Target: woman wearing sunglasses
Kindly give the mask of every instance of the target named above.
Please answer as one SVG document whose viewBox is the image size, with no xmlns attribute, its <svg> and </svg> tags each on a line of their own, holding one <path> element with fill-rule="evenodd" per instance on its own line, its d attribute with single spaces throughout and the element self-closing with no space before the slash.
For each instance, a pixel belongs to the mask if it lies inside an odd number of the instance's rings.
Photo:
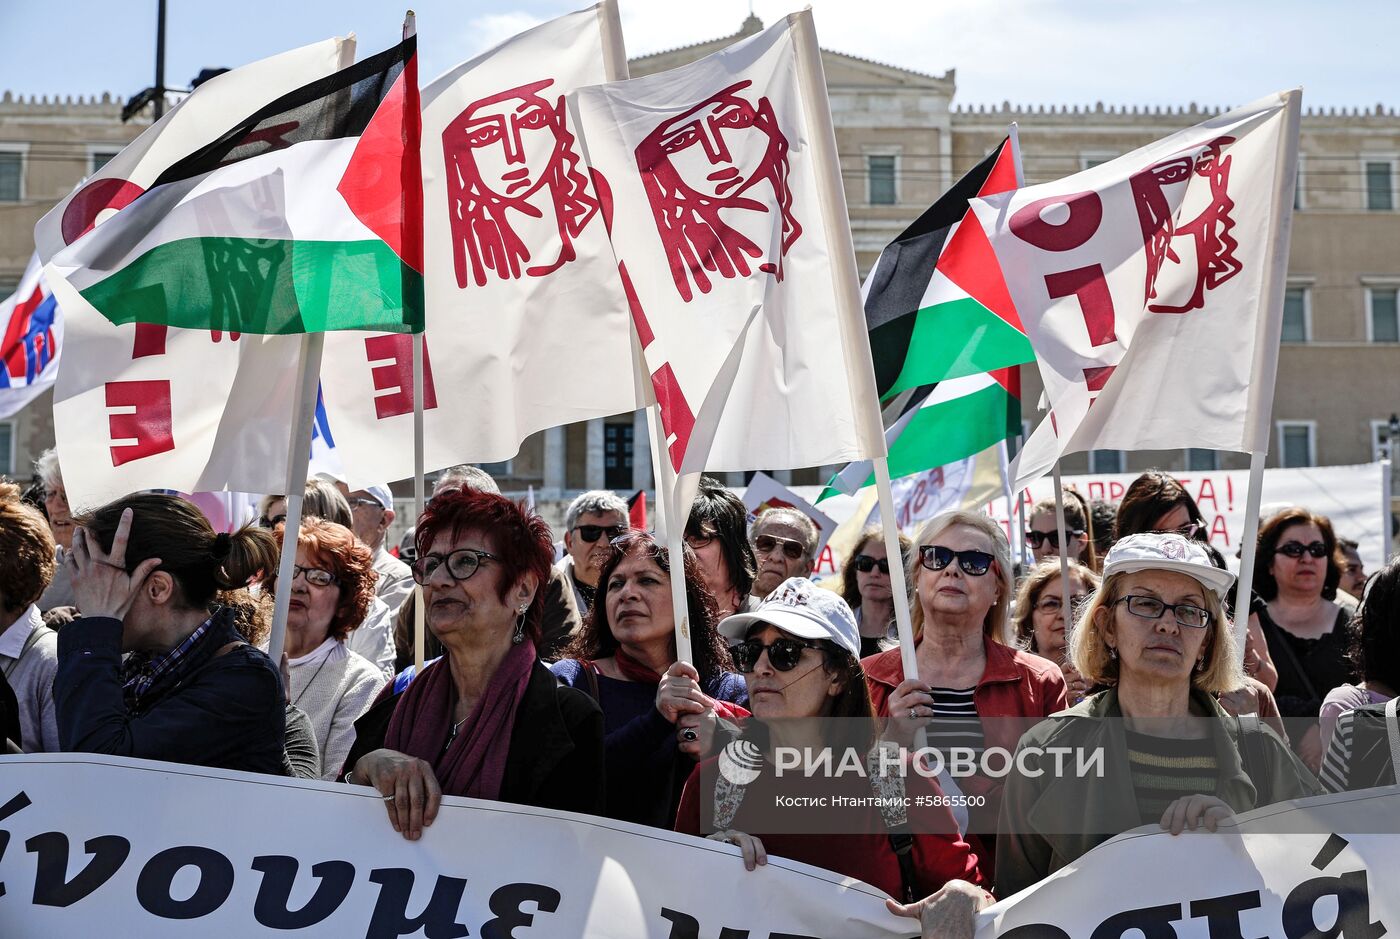
<svg viewBox="0 0 1400 939">
<path fill-rule="evenodd" d="M 872 526 L 863 531 L 851 552 L 843 562 L 841 595 L 854 612 L 861 640 L 860 654 L 863 659 L 898 644 L 895 628 L 895 607 L 890 584 L 889 565 L 882 527 Z M 908 558 L 913 542 L 901 531 L 899 541 L 903 563 Z"/>
<path fill-rule="evenodd" d="M 1040 881 L 1118 833 L 1146 824 L 1156 824 L 1176 835 L 1186 829 L 1215 831 L 1220 821 L 1255 807 L 1319 793 L 1318 783 L 1271 728 L 1255 719 L 1232 717 L 1219 707 L 1211 693 L 1237 687 L 1240 676 L 1233 633 L 1221 604 L 1235 577 L 1215 566 L 1204 547 L 1174 534 L 1131 535 L 1115 543 L 1106 559 L 1103 579 L 1071 637 L 1071 657 L 1085 678 L 1108 689 L 1039 723 L 1022 738 L 1005 787 L 1001 832 L 997 837 L 995 894 L 1006 898 Z M 971 888 L 954 883 L 922 906 L 905 908 L 912 916 L 938 905 L 956 906 L 968 918 L 986 902 Z M 1052 755 L 1059 746 L 1080 754 L 1103 752 L 1101 773 L 1056 772 Z"/>
<path fill-rule="evenodd" d="M 289 679 L 288 702 L 308 714 L 318 749 L 316 777 L 335 780 L 355 739 L 354 722 L 369 708 L 384 683 L 383 670 L 348 647 L 346 638 L 362 622 L 373 599 L 376 579 L 371 551 L 346 527 L 315 516 L 304 519 L 297 537 L 285 643 Z M 275 594 L 276 577 L 269 579 L 265 594 Z M 277 525 L 277 536 L 285 538 L 285 526 Z"/>
<path fill-rule="evenodd" d="M 1317 720 L 1324 697 L 1337 686 L 1356 681 L 1355 667 L 1349 653 L 1353 640 L 1350 611 L 1334 602 L 1341 573 L 1333 530 L 1328 519 L 1295 506 L 1274 515 L 1261 525 L 1255 562 L 1255 590 L 1268 603 L 1257 611 L 1260 624 L 1279 677 L 1274 692 L 1280 712 L 1286 717 L 1311 719 L 1290 726 L 1295 749 L 1313 771 L 1320 768 L 1323 749 Z"/>
<path fill-rule="evenodd" d="M 1009 545 L 1001 527 L 983 513 L 951 512 L 932 518 L 920 533 L 908 573 L 915 599 L 911 613 L 919 671 L 916 676 L 905 676 L 898 647 L 871 657 L 863 663 L 877 715 L 888 719 L 886 735 L 903 745 L 913 745 L 918 729 L 926 729 L 928 745 L 946 752 L 953 747 L 969 748 L 979 754 L 989 747 L 1011 751 L 1023 732 L 1044 717 L 1067 706 L 1065 682 L 1059 667 L 1043 658 L 1006 645 L 1007 613 L 1013 592 Z M 970 806 L 968 830 L 991 840 L 996 830 L 1001 784 L 997 777 L 978 775 L 957 780 L 965 795 L 981 797 L 983 804 Z"/>
<path fill-rule="evenodd" d="M 669 551 L 646 532 L 633 531 L 615 540 L 600 575 L 598 596 L 588 619 L 552 670 L 561 682 L 585 692 L 600 704 L 604 720 L 607 778 L 606 816 L 667 829 L 673 824 L 682 786 L 699 756 L 707 755 L 714 744 L 718 718 L 746 715 L 747 696 L 742 678 L 731 672 L 728 649 L 717 631 L 714 601 L 704 587 L 698 561 L 687 547 L 682 561 L 695 663 L 677 662 Z"/>
<path fill-rule="evenodd" d="M 877 724 L 857 655 L 859 639 L 852 611 L 837 595 L 800 577 L 783 581 L 753 612 L 726 617 L 719 629 L 736 644 L 731 651 L 747 685 L 753 714 L 739 739 L 690 774 L 675 822 L 676 830 L 738 845 L 747 870 L 766 863 L 770 854 L 818 866 L 863 881 L 907 901 L 927 896 L 951 879 L 980 881 L 977 859 L 961 836 L 935 782 L 917 774 L 881 774 L 876 746 Z M 830 753 L 834 767 L 854 758 L 867 772 L 779 772 L 789 753 Z M 872 796 L 909 800 L 906 819 L 886 818 Z"/>
<path fill-rule="evenodd" d="M 1068 545 L 1066 552 L 1069 559 L 1078 561 L 1093 569 L 1098 568 L 1092 529 L 1092 515 L 1083 496 L 1073 489 L 1064 489 L 1063 504 Z M 1034 504 L 1030 515 L 1026 539 L 1037 563 L 1059 556 L 1059 538 L 1054 499 L 1047 499 Z"/>
<path fill-rule="evenodd" d="M 409 840 L 417 840 L 436 817 L 442 794 L 463 796 L 595 814 L 603 808 L 602 714 L 588 695 L 560 685 L 538 657 L 536 648 L 553 554 L 553 538 L 547 525 L 536 514 L 497 494 L 458 488 L 435 496 L 419 520 L 413 578 L 423 589 L 427 625 L 446 651 L 399 694 L 383 697 L 356 725 L 357 738 L 347 763 L 346 782 L 371 785 L 383 796 L 391 824 Z"/>
<path fill-rule="evenodd" d="M 1058 561 L 1048 561 L 1036 566 L 1021 584 L 1014 608 L 1013 630 L 1017 645 L 1058 665 L 1066 681 L 1067 698 L 1071 704 L 1078 703 L 1089 692 L 1089 686 L 1068 659 L 1068 642 L 1075 614 L 1099 585 L 1099 577 L 1090 569 L 1075 561 L 1069 561 L 1069 582 L 1072 593 L 1067 604 L 1063 598 L 1063 581 Z"/>
</svg>

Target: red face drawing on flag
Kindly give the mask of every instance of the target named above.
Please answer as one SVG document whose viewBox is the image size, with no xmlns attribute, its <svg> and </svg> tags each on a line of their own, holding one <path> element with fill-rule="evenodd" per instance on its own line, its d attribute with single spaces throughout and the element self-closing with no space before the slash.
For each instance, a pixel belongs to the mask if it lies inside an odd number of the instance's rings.
<svg viewBox="0 0 1400 939">
<path fill-rule="evenodd" d="M 1225 135 L 1212 140 L 1200 150 L 1176 155 L 1130 177 L 1147 253 L 1146 301 L 1159 300 L 1146 308 L 1152 313 L 1186 313 L 1205 306 L 1205 291 L 1217 288 L 1244 269 L 1235 252 L 1239 245 L 1230 232 L 1236 225 L 1231 213 L 1235 206 L 1228 193 L 1231 158 L 1224 155 L 1224 149 L 1235 140 Z M 1178 197 L 1179 209 L 1173 214 L 1170 191 L 1179 185 L 1187 187 L 1183 199 Z M 1175 224 L 1173 216 L 1186 220 Z"/>
<path fill-rule="evenodd" d="M 792 211 L 787 139 L 779 127 L 770 99 L 761 96 L 754 102 L 738 94 L 753 83 L 744 81 L 728 87 L 681 114 L 659 124 L 636 148 L 637 163 L 677 290 L 687 303 L 693 298 L 692 281 L 702 294 L 712 289 L 711 273 L 726 278 L 747 278 L 752 272 L 750 260 L 761 261 L 756 268 L 782 281 L 784 256 L 803 231 Z M 781 224 L 781 232 L 774 232 L 775 221 Z"/>
<path fill-rule="evenodd" d="M 451 121 L 442 136 L 447 176 L 448 208 L 457 283 L 466 289 L 469 277 L 479 286 L 487 284 L 489 270 L 503 281 L 548 275 L 576 257 L 574 241 L 599 210 L 599 201 L 589 189 L 589 178 L 581 168 L 574 137 L 567 128 L 563 95 L 547 99 L 543 93 L 554 81 L 545 79 L 476 100 Z"/>
</svg>

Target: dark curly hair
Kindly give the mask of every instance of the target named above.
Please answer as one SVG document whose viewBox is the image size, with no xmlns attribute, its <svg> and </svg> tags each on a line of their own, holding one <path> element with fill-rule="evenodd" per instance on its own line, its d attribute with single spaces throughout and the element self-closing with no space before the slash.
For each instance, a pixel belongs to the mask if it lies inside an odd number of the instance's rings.
<svg viewBox="0 0 1400 939">
<path fill-rule="evenodd" d="M 1329 518 L 1296 506 L 1284 510 L 1267 519 L 1260 527 L 1255 558 L 1253 591 L 1265 600 L 1272 600 L 1278 595 L 1278 585 L 1270 570 L 1279 544 L 1286 529 L 1292 526 L 1311 524 L 1319 528 L 1326 551 L 1326 570 L 1322 592 L 1322 598 L 1333 601 L 1340 580 L 1343 561 L 1338 556 L 1337 541 Z"/>
<path fill-rule="evenodd" d="M 1367 584 L 1359 613 L 1359 623 L 1354 623 L 1355 636 L 1352 654 L 1358 674 L 1367 682 L 1380 682 L 1394 691 L 1400 691 L 1400 558 L 1396 558 L 1371 577 Z"/>
<path fill-rule="evenodd" d="M 302 520 L 296 546 L 305 549 L 313 561 L 337 577 L 339 596 L 327 633 L 333 638 L 343 640 L 364 621 L 374 597 L 378 574 L 373 568 L 373 557 L 368 547 L 358 540 L 349 528 L 317 516 L 309 516 Z M 275 530 L 279 538 L 285 538 L 285 524 L 279 524 Z M 275 594 L 276 572 L 270 580 L 270 590 Z"/>
<path fill-rule="evenodd" d="M 444 489 L 429 501 L 415 531 L 415 543 L 419 560 L 428 554 L 438 535 L 445 532 L 454 540 L 471 531 L 482 531 L 494 541 L 499 563 L 505 572 L 498 587 L 498 598 L 504 603 L 512 588 L 527 574 L 534 575 L 537 585 L 534 596 L 525 614 L 526 633 L 538 647 L 542 640 L 541 628 L 546 590 L 550 580 L 554 554 L 552 533 L 548 524 L 532 510 L 499 494 L 468 488 Z"/>
<path fill-rule="evenodd" d="M 619 647 L 608 619 L 607 598 L 613 573 L 627 557 L 648 556 L 670 577 L 669 550 L 648 532 L 633 530 L 615 540 L 609 557 L 600 573 L 596 596 L 589 614 L 566 648 L 560 653 L 561 657 L 589 661 L 612 656 Z M 702 686 L 707 685 L 721 673 L 734 671 L 727 644 L 718 631 L 718 607 L 714 598 L 705 587 L 697 558 L 689 546 L 683 546 L 685 585 L 694 663 Z"/>
</svg>

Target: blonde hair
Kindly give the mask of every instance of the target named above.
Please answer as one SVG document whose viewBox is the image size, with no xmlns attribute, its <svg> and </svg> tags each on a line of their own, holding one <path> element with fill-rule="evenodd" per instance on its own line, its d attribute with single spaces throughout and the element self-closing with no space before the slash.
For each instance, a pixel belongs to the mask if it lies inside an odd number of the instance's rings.
<svg viewBox="0 0 1400 939">
<path fill-rule="evenodd" d="M 1116 685 L 1119 679 L 1119 660 L 1109 654 L 1109 647 L 1104 637 L 1104 625 L 1113 614 L 1116 603 L 1123 596 L 1122 585 L 1134 572 L 1119 572 L 1106 578 L 1090 600 L 1071 633 L 1068 659 L 1089 684 Z M 1198 671 L 1193 669 L 1191 680 L 1193 687 L 1208 693 L 1223 693 L 1243 687 L 1244 682 L 1233 629 L 1226 617 L 1219 597 L 1211 588 L 1201 584 L 1204 606 L 1211 618 L 1205 643 L 1204 667 Z"/>
<path fill-rule="evenodd" d="M 1033 614 L 1035 604 L 1048 584 L 1058 581 L 1060 577 L 1060 565 L 1058 559 L 1047 559 L 1034 567 L 1031 572 L 1021 583 L 1016 598 L 1012 623 L 1012 636 L 1022 647 L 1030 651 L 1035 652 Z M 1068 560 L 1068 568 L 1071 579 L 1077 579 L 1092 591 L 1096 591 L 1100 583 L 1099 576 L 1089 567 L 1077 561 Z M 1062 603 L 1068 603 L 1067 598 L 1062 598 Z"/>
<path fill-rule="evenodd" d="M 985 535 L 990 543 L 993 564 L 988 573 L 996 576 L 999 588 L 997 598 L 984 621 L 984 633 L 995 641 L 1005 644 L 1005 629 L 1014 588 L 1011 571 L 1010 548 L 1007 538 L 1000 525 L 984 514 L 964 511 L 955 511 L 938 515 L 928 521 L 920 531 L 916 539 L 906 567 L 907 583 L 915 602 L 911 602 L 911 624 L 915 638 L 921 635 L 924 618 L 923 609 L 918 592 L 920 562 L 920 547 L 928 544 L 950 528 L 960 526 L 971 528 Z"/>
</svg>

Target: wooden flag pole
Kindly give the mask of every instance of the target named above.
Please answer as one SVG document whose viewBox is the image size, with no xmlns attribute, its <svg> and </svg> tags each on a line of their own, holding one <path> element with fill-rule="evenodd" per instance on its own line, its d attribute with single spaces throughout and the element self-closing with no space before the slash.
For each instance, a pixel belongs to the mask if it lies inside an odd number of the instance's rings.
<svg viewBox="0 0 1400 939">
<path fill-rule="evenodd" d="M 1242 662 L 1244 654 L 1248 628 L 1249 608 L 1252 593 L 1264 469 L 1267 455 L 1265 451 L 1255 451 L 1251 455 L 1246 502 L 1246 515 L 1241 538 L 1241 562 L 1237 585 L 1235 612 L 1234 632 L 1237 643 L 1237 656 Z"/>
<path fill-rule="evenodd" d="M 283 541 L 274 601 L 274 613 L 269 640 L 269 655 L 274 663 L 279 663 L 285 646 L 286 625 L 310 453 L 324 339 L 324 333 L 306 333 L 302 338 L 298 382 L 298 396 L 293 420 L 288 463 L 289 467 L 286 491 L 286 514 Z"/>
</svg>

